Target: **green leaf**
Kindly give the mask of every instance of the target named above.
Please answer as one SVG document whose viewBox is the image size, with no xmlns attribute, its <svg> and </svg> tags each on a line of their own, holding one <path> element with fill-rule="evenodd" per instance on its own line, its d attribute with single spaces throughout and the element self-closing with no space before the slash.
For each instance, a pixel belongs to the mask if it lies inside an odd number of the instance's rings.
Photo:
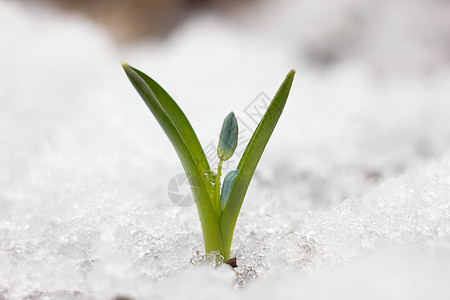
<svg viewBox="0 0 450 300">
<path fill-rule="evenodd" d="M 291 70 L 287 75 L 270 104 L 252 136 L 237 167 L 239 171 L 227 202 L 226 206 L 219 223 L 225 253 L 224 254 L 225 259 L 229 259 L 232 238 L 236 222 L 246 193 L 258 163 L 261 157 L 269 139 L 278 121 L 287 100 L 292 84 L 295 73 L 295 70 Z"/>
<path fill-rule="evenodd" d="M 238 125 L 237 120 L 233 112 L 230 112 L 224 120 L 221 131 L 218 145 L 217 150 L 217 154 L 220 159 L 225 161 L 232 157 L 237 146 L 238 138 Z"/>
<path fill-rule="evenodd" d="M 210 168 L 199 142 L 189 122 L 184 114 L 172 98 L 153 80 L 145 74 L 138 70 L 133 68 L 125 63 L 122 63 L 123 67 L 127 76 L 161 126 L 174 147 L 178 155 L 189 180 L 195 197 L 203 232 L 206 252 L 218 250 L 223 254 L 223 248 L 216 215 L 211 207 L 210 197 L 214 195 L 214 191 L 211 182 L 205 178 L 211 173 Z"/>
<path fill-rule="evenodd" d="M 191 125 L 183 112 L 167 92 L 156 82 L 151 78 L 142 72 L 124 63 L 124 68 L 128 76 L 134 71 L 146 83 L 153 93 L 158 102 L 163 108 L 186 143 L 191 152 L 201 174 L 209 173 L 211 172 L 210 167 L 200 143 Z M 150 109 L 151 110 L 152 103 L 143 98 L 145 102 Z M 212 184 L 211 186 L 211 192 L 212 190 Z"/>
</svg>

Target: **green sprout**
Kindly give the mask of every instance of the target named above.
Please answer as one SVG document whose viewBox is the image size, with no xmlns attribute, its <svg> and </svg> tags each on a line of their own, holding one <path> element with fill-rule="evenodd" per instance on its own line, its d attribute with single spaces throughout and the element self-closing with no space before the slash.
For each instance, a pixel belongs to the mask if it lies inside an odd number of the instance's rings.
<svg viewBox="0 0 450 300">
<path fill-rule="evenodd" d="M 238 137 L 238 123 L 233 111 L 224 120 L 219 140 L 217 152 L 219 160 L 217 174 L 212 171 L 197 137 L 192 127 L 183 112 L 176 103 L 162 87 L 147 75 L 125 63 L 122 63 L 125 73 L 164 131 L 175 149 L 179 157 L 192 189 L 199 215 L 202 227 L 205 249 L 207 253 L 214 251 L 219 253 L 227 262 L 230 258 L 230 252 L 233 234 L 237 219 L 246 193 L 258 163 L 283 110 L 290 91 L 295 73 L 295 69 L 290 71 L 281 85 L 254 132 L 242 156 L 236 170 L 230 171 L 224 178 L 222 188 L 220 190 L 220 178 L 223 161 L 227 160 L 233 155 L 237 145 Z"/>
</svg>

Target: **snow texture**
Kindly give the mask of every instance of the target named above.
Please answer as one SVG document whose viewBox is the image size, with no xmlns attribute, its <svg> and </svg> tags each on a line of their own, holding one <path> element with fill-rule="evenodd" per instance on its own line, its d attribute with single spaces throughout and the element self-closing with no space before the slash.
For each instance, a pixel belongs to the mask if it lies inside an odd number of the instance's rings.
<svg viewBox="0 0 450 300">
<path fill-rule="evenodd" d="M 0 5 L 0 183 L 0 299 L 111 299 L 120 295 L 138 299 L 446 299 L 450 294 L 450 78 L 449 1 L 394 0 L 390 1 L 312 0 L 265 3 L 254 9 L 244 11 L 233 19 L 200 13 L 163 41 L 150 40 L 126 46 L 117 46 L 106 31 L 79 15 L 69 15 L 40 6 L 1 0 Z M 167 193 L 168 182 L 183 170 L 171 145 L 124 75 L 119 62 L 124 60 L 154 77 L 176 99 L 189 118 L 205 150 L 216 145 L 223 118 L 233 109 L 243 129 L 239 139 L 244 142 L 256 125 L 255 112 L 273 95 L 290 67 L 298 70 L 286 109 L 261 160 L 238 219 L 232 249 L 240 266 L 234 271 L 226 265 L 214 270 L 205 255 L 196 206 L 182 207 L 172 204 Z M 232 169 L 239 159 L 239 153 L 225 168 Z"/>
</svg>

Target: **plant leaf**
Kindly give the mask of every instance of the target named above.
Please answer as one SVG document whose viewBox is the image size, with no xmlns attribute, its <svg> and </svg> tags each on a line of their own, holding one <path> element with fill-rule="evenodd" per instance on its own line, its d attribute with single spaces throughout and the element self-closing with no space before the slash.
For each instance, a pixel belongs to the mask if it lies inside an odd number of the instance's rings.
<svg viewBox="0 0 450 300">
<path fill-rule="evenodd" d="M 211 182 L 205 180 L 205 176 L 211 172 L 206 158 L 198 140 L 190 124 L 184 114 L 178 106 L 173 100 L 158 84 L 145 74 L 138 70 L 133 68 L 125 63 L 122 63 L 123 67 L 129 79 L 161 126 L 174 147 L 178 155 L 189 180 L 196 202 L 202 226 L 205 244 L 205 248 L 207 252 L 218 250 L 223 254 L 223 248 L 217 221 L 217 217 L 212 208 L 210 201 L 210 195 L 214 195 Z"/>
<path fill-rule="evenodd" d="M 197 164 L 200 173 L 211 172 L 210 167 L 200 143 L 191 125 L 183 112 L 167 92 L 154 80 L 144 73 L 130 66 L 127 66 L 140 76 L 150 88 L 157 100 L 166 112 L 184 140 Z M 145 99 L 143 100 L 149 105 Z"/>
<path fill-rule="evenodd" d="M 252 136 L 237 167 L 239 171 L 227 202 L 226 206 L 219 223 L 225 253 L 224 255 L 225 259 L 229 259 L 232 238 L 236 222 L 246 193 L 258 163 L 261 157 L 269 139 L 278 121 L 287 100 L 292 84 L 295 73 L 295 70 L 291 70 L 287 75 L 270 104 Z"/>
</svg>

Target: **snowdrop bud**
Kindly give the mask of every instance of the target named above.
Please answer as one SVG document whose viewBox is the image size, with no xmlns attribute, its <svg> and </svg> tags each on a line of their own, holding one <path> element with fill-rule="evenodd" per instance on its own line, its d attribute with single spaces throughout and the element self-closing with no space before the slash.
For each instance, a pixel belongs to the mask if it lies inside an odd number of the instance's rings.
<svg viewBox="0 0 450 300">
<path fill-rule="evenodd" d="M 229 196 L 233 186 L 236 178 L 239 171 L 238 170 L 235 170 L 231 171 L 225 176 L 222 188 L 221 196 L 220 198 L 222 212 L 224 210 Z"/>
<path fill-rule="evenodd" d="M 223 123 L 221 131 L 217 150 L 217 154 L 220 159 L 225 161 L 229 159 L 233 154 L 237 146 L 238 136 L 238 126 L 237 119 L 232 111 L 225 119 Z"/>
</svg>

